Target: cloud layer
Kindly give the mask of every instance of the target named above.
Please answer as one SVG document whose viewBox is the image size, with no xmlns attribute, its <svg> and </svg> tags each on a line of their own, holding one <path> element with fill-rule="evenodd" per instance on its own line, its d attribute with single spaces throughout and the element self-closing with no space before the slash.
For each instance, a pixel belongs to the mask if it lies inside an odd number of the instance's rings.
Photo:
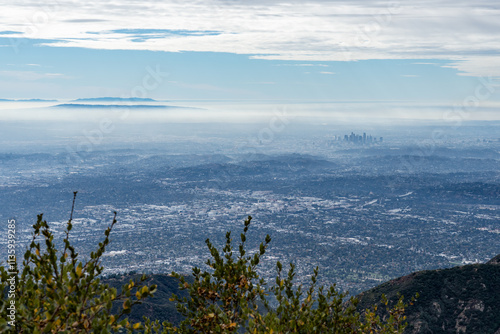
<svg viewBox="0 0 500 334">
<path fill-rule="evenodd" d="M 41 6 L 39 2 L 3 3 L 0 17 L 0 34 L 10 38 L 14 47 L 20 38 L 51 40 L 47 45 L 62 47 L 77 47 L 103 49 L 148 50 L 174 52 L 187 51 L 202 51 L 247 54 L 254 58 L 308 61 L 352 61 L 370 59 L 435 59 L 446 60 L 463 75 L 484 76 L 500 76 L 500 3 L 496 0 L 461 1 L 435 1 L 417 0 L 409 2 L 352 0 L 348 1 L 291 1 L 285 2 L 263 1 L 168 1 L 88 1 L 82 2 L 59 0 Z"/>
</svg>

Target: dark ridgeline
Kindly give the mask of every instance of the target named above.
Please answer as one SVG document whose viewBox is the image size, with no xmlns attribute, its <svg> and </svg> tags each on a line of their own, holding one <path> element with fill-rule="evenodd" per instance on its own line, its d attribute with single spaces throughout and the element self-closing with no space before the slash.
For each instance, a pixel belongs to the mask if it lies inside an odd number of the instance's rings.
<svg viewBox="0 0 500 334">
<path fill-rule="evenodd" d="M 417 301 L 406 310 L 409 325 L 405 332 L 414 334 L 427 333 L 469 333 L 496 334 L 500 333 L 500 254 L 485 264 L 474 264 L 445 269 L 420 271 L 392 280 L 360 294 L 358 309 L 361 310 L 378 301 L 383 293 L 391 300 L 397 300 L 399 294 L 404 295 L 405 299 L 419 293 Z"/>
</svg>

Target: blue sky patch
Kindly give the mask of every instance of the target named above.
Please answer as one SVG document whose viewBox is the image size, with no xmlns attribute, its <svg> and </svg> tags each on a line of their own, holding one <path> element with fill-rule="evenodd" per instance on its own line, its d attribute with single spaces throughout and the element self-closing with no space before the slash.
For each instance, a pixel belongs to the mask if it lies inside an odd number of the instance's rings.
<svg viewBox="0 0 500 334">
<path fill-rule="evenodd" d="M 0 31 L 0 35 L 9 35 L 16 34 L 20 34 L 23 32 L 11 31 Z"/>
</svg>

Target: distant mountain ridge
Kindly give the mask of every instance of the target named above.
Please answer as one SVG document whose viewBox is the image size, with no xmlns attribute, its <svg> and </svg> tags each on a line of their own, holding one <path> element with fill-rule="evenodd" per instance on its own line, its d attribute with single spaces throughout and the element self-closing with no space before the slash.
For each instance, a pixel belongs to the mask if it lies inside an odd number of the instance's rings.
<svg viewBox="0 0 500 334">
<path fill-rule="evenodd" d="M 186 107 L 181 106 L 159 105 L 155 105 L 133 104 L 84 104 L 68 103 L 60 104 L 51 106 L 57 108 L 80 109 L 113 109 L 117 108 L 122 109 L 195 109 L 199 110 L 202 108 Z"/>
<path fill-rule="evenodd" d="M 70 101 L 73 102 L 157 102 L 157 101 L 151 98 L 142 98 L 132 97 L 128 98 L 112 97 L 100 97 L 96 98 L 81 98 L 74 100 Z"/>
<path fill-rule="evenodd" d="M 32 99 L 0 99 L 0 102 L 57 102 L 57 100 L 45 99 L 40 99 L 34 98 Z"/>
<path fill-rule="evenodd" d="M 144 109 L 144 108 L 148 109 L 181 108 L 185 108 L 183 107 L 172 106 L 162 105 L 120 105 L 112 104 L 114 105 L 94 104 L 80 104 L 69 103 L 65 104 L 58 104 L 53 107 L 69 108 L 92 109 L 118 108 L 132 108 L 137 109 L 139 108 Z"/>
</svg>

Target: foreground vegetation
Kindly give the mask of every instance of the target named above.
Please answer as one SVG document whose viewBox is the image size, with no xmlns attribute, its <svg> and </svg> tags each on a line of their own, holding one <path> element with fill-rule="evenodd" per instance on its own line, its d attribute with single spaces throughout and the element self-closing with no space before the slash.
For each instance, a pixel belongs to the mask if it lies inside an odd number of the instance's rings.
<svg viewBox="0 0 500 334">
<path fill-rule="evenodd" d="M 180 281 L 180 288 L 187 292 L 187 297 L 171 296 L 183 318 L 179 325 L 146 318 L 141 322 L 130 323 L 127 317 L 134 306 L 155 293 L 157 286 L 144 284 L 145 276 L 138 280 L 131 280 L 120 289 L 111 287 L 100 279 L 103 269 L 101 258 L 109 242 L 109 237 L 116 220 L 116 213 L 111 224 L 105 232 L 105 238 L 91 254 L 89 260 L 82 262 L 69 240 L 72 223 L 73 208 L 65 230 L 64 247 L 60 252 L 56 248 L 53 234 L 41 214 L 33 228 L 33 238 L 24 255 L 22 270 L 17 274 L 11 274 L 18 268 L 0 267 L 2 281 L 0 288 L 6 292 L 0 302 L 0 330 L 18 333 L 112 333 L 116 332 L 173 333 L 402 333 L 406 325 L 402 297 L 391 309 L 386 299 L 382 298 L 382 306 L 387 309 L 382 318 L 375 305 L 361 314 L 356 311 L 357 300 L 340 292 L 333 286 L 329 287 L 317 286 L 318 269 L 314 269 L 310 286 L 306 288 L 294 285 L 295 267 L 291 265 L 286 273 L 281 263 L 276 263 L 277 277 L 269 288 L 256 270 L 271 240 L 269 234 L 256 253 L 250 254 L 244 249 L 252 217 L 246 219 L 236 250 L 231 232 L 227 232 L 225 244 L 220 251 L 210 241 L 205 240 L 212 259 L 207 260 L 210 271 L 193 268 L 192 278 L 187 280 L 179 273 L 171 273 Z M 45 242 L 41 246 L 40 237 Z"/>
</svg>

